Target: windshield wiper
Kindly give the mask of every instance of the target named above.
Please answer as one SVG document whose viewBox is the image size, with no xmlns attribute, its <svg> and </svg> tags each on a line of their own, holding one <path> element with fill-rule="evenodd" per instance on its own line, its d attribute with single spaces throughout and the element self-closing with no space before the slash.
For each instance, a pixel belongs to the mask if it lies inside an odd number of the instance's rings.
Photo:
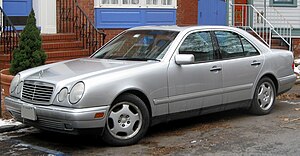
<svg viewBox="0 0 300 156">
<path fill-rule="evenodd" d="M 113 58 L 116 60 L 125 60 L 138 61 L 146 61 L 150 60 L 157 61 L 161 61 L 159 59 L 149 58 Z"/>
</svg>

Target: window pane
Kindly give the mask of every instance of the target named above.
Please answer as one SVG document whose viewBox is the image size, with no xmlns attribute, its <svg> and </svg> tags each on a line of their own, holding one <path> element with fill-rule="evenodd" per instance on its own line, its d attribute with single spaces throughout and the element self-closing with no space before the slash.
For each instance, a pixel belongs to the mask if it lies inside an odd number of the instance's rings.
<svg viewBox="0 0 300 156">
<path fill-rule="evenodd" d="M 118 0 L 111 0 L 111 4 L 118 4 Z"/>
<path fill-rule="evenodd" d="M 123 2 L 121 3 L 126 4 L 139 4 L 139 0 L 123 0 Z"/>
<path fill-rule="evenodd" d="M 158 0 L 147 0 L 146 3 L 148 5 L 157 5 L 158 4 Z"/>
<path fill-rule="evenodd" d="M 231 58 L 244 56 L 243 48 L 239 37 L 238 35 L 230 32 L 215 32 L 220 49 L 220 51 L 223 59 L 224 58 Z"/>
<path fill-rule="evenodd" d="M 139 4 L 139 0 L 131 0 L 131 4 Z"/>
<path fill-rule="evenodd" d="M 129 4 L 129 0 L 123 0 L 123 4 Z"/>
<path fill-rule="evenodd" d="M 109 0 L 101 0 L 101 4 L 109 4 Z"/>
<path fill-rule="evenodd" d="M 101 4 L 118 4 L 118 0 L 101 0 Z"/>
<path fill-rule="evenodd" d="M 292 3 L 294 1 L 292 0 L 274 0 L 274 2 L 277 2 L 275 3 L 280 2 L 286 3 L 284 2 Z"/>
<path fill-rule="evenodd" d="M 172 5 L 172 0 L 162 0 L 161 3 L 162 1 L 162 5 Z"/>
<path fill-rule="evenodd" d="M 206 61 L 213 60 L 214 52 L 210 34 L 208 33 L 210 32 L 196 32 L 198 33 L 193 33 L 188 36 L 184 41 L 180 47 L 179 52 L 181 54 L 193 54 L 196 62 L 202 61 Z"/>
<path fill-rule="evenodd" d="M 242 44 L 243 44 L 244 52 L 246 56 L 250 56 L 259 55 L 259 53 L 255 47 L 253 47 L 253 45 L 248 41 L 244 38 L 241 38 Z"/>
</svg>

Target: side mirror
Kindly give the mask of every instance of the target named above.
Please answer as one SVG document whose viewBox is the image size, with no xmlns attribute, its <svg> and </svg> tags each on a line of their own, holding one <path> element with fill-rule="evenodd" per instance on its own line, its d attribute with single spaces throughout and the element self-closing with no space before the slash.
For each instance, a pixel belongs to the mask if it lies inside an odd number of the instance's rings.
<svg viewBox="0 0 300 156">
<path fill-rule="evenodd" d="M 192 54 L 179 54 L 175 56 L 175 60 L 176 64 L 181 65 L 189 64 L 193 64 L 195 61 L 194 55 Z"/>
</svg>

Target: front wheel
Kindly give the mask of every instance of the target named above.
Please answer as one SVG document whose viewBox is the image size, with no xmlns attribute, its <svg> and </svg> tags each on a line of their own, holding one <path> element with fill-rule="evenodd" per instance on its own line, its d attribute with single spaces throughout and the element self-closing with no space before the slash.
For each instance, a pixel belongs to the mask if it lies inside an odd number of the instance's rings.
<svg viewBox="0 0 300 156">
<path fill-rule="evenodd" d="M 259 81 L 255 91 L 253 100 L 250 108 L 250 112 L 254 114 L 260 115 L 264 115 L 270 113 L 274 105 L 276 96 L 276 92 L 275 87 L 273 82 L 270 78 L 266 77 L 264 77 Z"/>
<path fill-rule="evenodd" d="M 149 126 L 150 120 L 149 113 L 147 108 L 145 104 L 141 99 L 134 95 L 130 94 L 124 94 L 115 100 L 107 115 L 108 115 L 104 132 L 102 139 L 107 143 L 114 146 L 124 146 L 134 144 L 138 142 L 145 134 Z"/>
</svg>

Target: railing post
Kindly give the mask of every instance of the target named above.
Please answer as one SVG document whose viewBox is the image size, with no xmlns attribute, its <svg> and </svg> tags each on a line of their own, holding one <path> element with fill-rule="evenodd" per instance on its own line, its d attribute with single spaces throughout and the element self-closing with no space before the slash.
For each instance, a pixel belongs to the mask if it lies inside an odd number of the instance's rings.
<svg viewBox="0 0 300 156">
<path fill-rule="evenodd" d="M 292 51 L 292 40 L 291 36 L 292 32 L 292 28 L 290 28 L 289 41 L 290 45 L 289 46 L 289 51 Z"/>
<path fill-rule="evenodd" d="M 269 38 L 269 48 L 271 48 L 272 40 L 272 29 L 274 28 L 270 27 Z"/>
<path fill-rule="evenodd" d="M 6 14 L 2 8 L 3 7 L 0 7 L 1 17 L 2 22 L 3 20 L 2 29 L 1 37 L 0 39 L 3 45 L 3 48 L 4 54 L 9 54 L 10 60 L 11 62 L 12 56 L 12 52 L 18 45 L 19 35 L 15 27 L 12 23 L 10 19 L 8 18 Z"/>
</svg>

